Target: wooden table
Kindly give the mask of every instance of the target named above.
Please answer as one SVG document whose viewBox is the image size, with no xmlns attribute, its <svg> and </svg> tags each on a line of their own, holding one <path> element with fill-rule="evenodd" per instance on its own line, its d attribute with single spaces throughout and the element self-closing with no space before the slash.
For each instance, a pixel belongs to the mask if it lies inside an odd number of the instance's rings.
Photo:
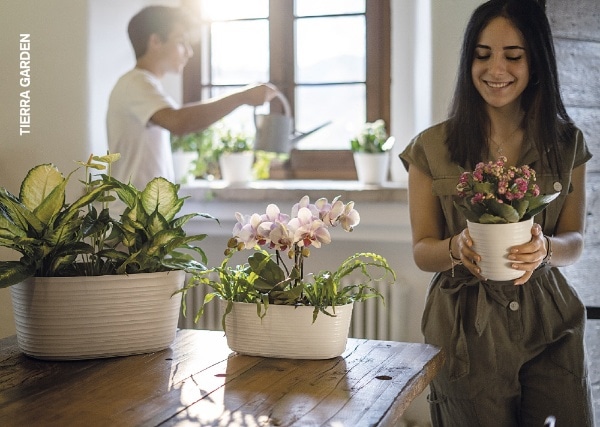
<svg viewBox="0 0 600 427">
<path fill-rule="evenodd" d="M 345 353 L 340 357 L 328 360 L 305 360 L 271 359 L 238 355 L 228 348 L 222 332 L 191 330 L 179 330 L 173 346 L 163 351 L 144 355 L 84 361 L 55 362 L 38 360 L 25 356 L 18 349 L 15 336 L 0 340 L 0 426 L 112 426 L 291 426 L 393 426 L 413 399 L 422 392 L 443 364 L 443 355 L 438 348 L 425 344 L 353 339 L 349 339 Z"/>
</svg>

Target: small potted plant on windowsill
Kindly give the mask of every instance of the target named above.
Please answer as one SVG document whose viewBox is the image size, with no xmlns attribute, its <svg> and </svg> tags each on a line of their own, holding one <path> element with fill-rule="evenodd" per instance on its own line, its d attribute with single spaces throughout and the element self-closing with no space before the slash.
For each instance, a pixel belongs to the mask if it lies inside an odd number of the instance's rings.
<svg viewBox="0 0 600 427">
<path fill-rule="evenodd" d="M 218 160 L 222 179 L 230 183 L 243 183 L 252 179 L 252 169 L 254 162 L 253 137 L 241 131 L 236 132 L 222 124 L 216 125 L 216 133 L 215 156 Z"/>
<path fill-rule="evenodd" d="M 182 228 L 189 220 L 197 216 L 213 218 L 206 214 L 191 213 L 176 217 L 185 200 L 177 196 L 179 186 L 159 177 L 152 180 L 141 190 L 110 177 L 110 165 L 119 158 L 119 154 L 109 154 L 80 162 L 86 173 L 83 183 L 83 195 L 71 203 L 67 203 L 66 186 L 75 171 L 65 177 L 53 164 L 42 164 L 31 169 L 22 182 L 18 197 L 0 187 L 0 245 L 22 254 L 18 261 L 0 260 L 0 287 L 10 287 L 19 346 L 27 355 L 48 359 L 80 359 L 134 354 L 160 350 L 171 344 L 175 335 L 181 297 L 172 297 L 183 285 L 186 272 L 197 272 L 205 270 L 206 257 L 202 249 L 194 243 L 205 239 L 205 235 L 187 235 Z M 122 203 L 118 207 L 119 215 L 108 207 L 118 197 Z M 97 176 L 90 172 L 103 170 L 109 173 Z M 193 252 L 199 255 L 200 261 L 195 260 Z"/>
<path fill-rule="evenodd" d="M 291 215 L 283 214 L 277 205 L 270 204 L 264 214 L 254 213 L 248 217 L 236 212 L 237 223 L 227 246 L 225 259 L 220 266 L 194 275 L 182 291 L 184 293 L 197 286 L 209 286 L 213 291 L 207 294 L 195 320 L 203 314 L 204 305 L 216 298 L 224 306 L 223 325 L 230 349 L 244 354 L 271 357 L 321 359 L 339 356 L 345 348 L 354 303 L 373 298 L 383 298 L 373 285 L 377 282 L 396 279 L 395 273 L 382 256 L 367 252 L 353 254 L 332 270 L 306 274 L 305 263 L 311 251 L 331 242 L 329 228 L 339 226 L 349 232 L 359 224 L 360 218 L 352 202 L 345 204 L 336 197 L 330 204 L 324 197 L 311 204 L 307 195 L 292 207 Z M 228 265 L 234 254 L 245 249 L 253 251 L 245 264 L 234 266 Z M 289 267 L 283 258 L 288 258 Z"/>
<path fill-rule="evenodd" d="M 371 184 L 380 185 L 386 181 L 388 177 L 389 165 L 389 153 L 395 141 L 395 137 L 389 137 L 386 130 L 384 121 L 380 119 L 372 123 L 365 123 L 360 133 L 353 138 L 350 142 L 359 181 L 365 184 Z"/>
<path fill-rule="evenodd" d="M 184 135 L 172 135 L 171 142 L 175 175 L 175 182 L 184 184 L 189 182 L 198 177 L 203 177 L 214 173 L 214 168 L 213 163 L 217 163 L 214 157 L 214 129 L 210 127 L 205 130 Z"/>
</svg>

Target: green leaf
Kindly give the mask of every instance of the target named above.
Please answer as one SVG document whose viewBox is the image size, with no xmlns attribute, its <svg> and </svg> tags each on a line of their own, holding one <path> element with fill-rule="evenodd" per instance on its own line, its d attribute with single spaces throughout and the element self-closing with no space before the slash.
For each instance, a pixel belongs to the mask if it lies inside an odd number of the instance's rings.
<svg viewBox="0 0 600 427">
<path fill-rule="evenodd" d="M 61 185 L 64 185 L 65 179 L 58 169 L 53 164 L 41 164 L 29 170 L 21 184 L 19 196 L 20 201 L 31 211 L 37 209 L 47 197 L 51 194 L 53 190 Z M 63 203 L 64 201 L 64 189 L 63 191 Z M 62 201 L 60 207 L 62 207 Z"/>
<path fill-rule="evenodd" d="M 540 196 L 533 198 L 529 199 L 530 201 L 529 210 L 527 214 L 527 218 L 523 219 L 528 219 L 534 216 L 544 210 L 548 205 L 550 203 L 556 199 L 561 193 L 557 192 L 552 194 Z"/>
<path fill-rule="evenodd" d="M 17 261 L 0 261 L 0 288 L 4 288 L 21 282 L 29 277 L 33 276 L 35 272 L 35 265 L 27 265 Z"/>
<path fill-rule="evenodd" d="M 179 199 L 177 194 L 179 189 L 179 185 L 174 184 L 162 177 L 158 177 L 149 182 L 146 187 L 142 192 L 141 197 L 142 205 L 145 211 L 148 215 L 157 210 L 167 221 L 171 221 L 179 211 L 183 205 L 184 199 Z"/>
<path fill-rule="evenodd" d="M 490 213 L 501 218 L 504 218 L 506 222 L 512 223 L 519 222 L 520 218 L 519 214 L 515 208 L 505 203 L 499 203 L 496 199 L 485 200 L 485 204 L 488 208 Z"/>
<path fill-rule="evenodd" d="M 28 233 L 30 229 L 37 233 L 43 233 L 44 225 L 37 217 L 37 216 L 24 205 L 13 195 L 3 188 L 0 188 L 0 204 L 3 208 L 4 211 L 16 226 Z"/>
</svg>

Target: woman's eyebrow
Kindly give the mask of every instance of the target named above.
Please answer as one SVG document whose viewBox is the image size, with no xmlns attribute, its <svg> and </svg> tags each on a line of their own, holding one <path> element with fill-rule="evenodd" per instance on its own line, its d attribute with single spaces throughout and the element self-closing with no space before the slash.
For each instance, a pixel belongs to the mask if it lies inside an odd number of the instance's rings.
<svg viewBox="0 0 600 427">
<path fill-rule="evenodd" d="M 526 49 L 524 47 L 516 45 L 512 46 L 507 46 L 502 49 L 505 50 L 513 50 L 518 49 L 516 50 L 521 50 L 525 51 Z"/>
<path fill-rule="evenodd" d="M 525 51 L 526 50 L 524 47 L 517 45 L 512 46 L 511 44 L 511 46 L 507 46 L 503 47 L 503 50 L 512 50 L 517 49 Z M 489 46 L 481 44 L 478 44 L 477 43 L 476 48 L 480 48 L 489 50 L 493 49 Z"/>
</svg>

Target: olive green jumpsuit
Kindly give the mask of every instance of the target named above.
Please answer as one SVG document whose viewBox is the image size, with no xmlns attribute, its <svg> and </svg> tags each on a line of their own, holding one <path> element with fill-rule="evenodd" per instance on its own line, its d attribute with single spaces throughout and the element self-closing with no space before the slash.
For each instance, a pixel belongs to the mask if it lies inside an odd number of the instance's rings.
<svg viewBox="0 0 600 427">
<path fill-rule="evenodd" d="M 436 273 L 430 284 L 422 321 L 422 329 L 426 342 L 442 347 L 446 354 L 446 362 L 441 372 L 431 384 L 429 398 L 434 426 L 454 427 L 486 426 L 543 426 L 546 416 L 555 415 L 557 427 L 593 427 L 593 415 L 583 339 L 585 322 L 585 309 L 576 292 L 556 267 L 545 266 L 538 268 L 524 286 L 515 286 L 512 281 L 480 281 L 462 266 L 456 266 L 453 278 L 450 270 Z M 433 178 L 433 194 L 438 197 L 445 217 L 445 238 L 460 233 L 466 226 L 466 220 L 452 204 L 457 197 L 456 186 L 461 170 L 457 164 L 451 162 L 445 143 L 445 123 L 441 123 L 417 135 L 400 156 L 405 166 L 414 165 Z M 537 173 L 537 181 L 542 194 L 561 192 L 560 196 L 533 220 L 541 225 L 545 235 L 553 236 L 564 200 L 571 189 L 571 170 L 592 158 L 582 134 L 578 130 L 575 143 L 563 157 L 566 174 L 562 179 L 542 173 L 539 154 L 530 140 L 525 139 L 518 165 L 529 164 Z"/>
</svg>

